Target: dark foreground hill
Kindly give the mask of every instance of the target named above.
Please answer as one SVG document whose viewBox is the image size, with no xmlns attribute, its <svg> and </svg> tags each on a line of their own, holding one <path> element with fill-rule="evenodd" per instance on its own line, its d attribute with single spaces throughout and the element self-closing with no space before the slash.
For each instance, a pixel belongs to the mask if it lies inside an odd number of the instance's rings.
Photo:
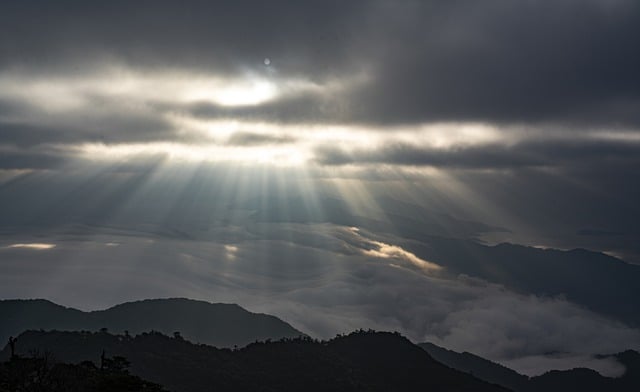
<svg viewBox="0 0 640 392">
<path fill-rule="evenodd" d="M 103 349 L 109 356 L 123 356 L 130 360 L 132 374 L 153 381 L 178 392 L 223 391 L 409 391 L 415 390 L 448 391 L 506 391 L 507 389 L 490 384 L 443 365 L 431 358 L 426 352 L 399 335 L 391 333 L 359 332 L 339 337 L 327 342 L 314 341 L 309 338 L 288 339 L 275 342 L 253 343 L 239 350 L 220 349 L 204 345 L 195 345 L 178 337 L 171 338 L 158 333 L 147 333 L 132 337 L 112 335 L 108 333 L 56 332 L 28 331 L 18 337 L 17 352 L 25 356 L 29 351 L 49 352 L 59 360 L 76 363 L 86 360 L 98 361 Z M 3 356 L 8 355 L 6 348 Z"/>
<path fill-rule="evenodd" d="M 113 365 L 99 368 L 91 362 L 86 361 L 79 364 L 69 364 L 52 361 L 44 355 L 39 357 L 25 358 L 16 357 L 0 365 L 0 391 L 5 392 L 131 392 L 167 392 L 161 386 L 129 374 L 126 368 L 126 361 L 122 359 L 110 360 Z"/>
<path fill-rule="evenodd" d="M 418 345 L 429 353 L 436 360 L 455 369 L 471 374 L 480 379 L 504 386 L 517 392 L 528 392 L 545 391 L 549 392 L 574 390 L 582 392 L 611 391 L 640 391 L 640 353 L 630 350 L 616 354 L 601 357 L 613 357 L 627 369 L 620 378 L 611 378 L 603 376 L 593 370 L 581 368 L 563 371 L 554 370 L 538 376 L 529 378 L 501 365 L 467 352 L 461 353 L 445 349 L 430 343 L 423 343 Z"/>
<path fill-rule="evenodd" d="M 124 303 L 102 311 L 84 312 L 58 305 L 46 300 L 0 300 L 0 342 L 6 342 L 10 336 L 16 336 L 26 330 L 55 330 L 78 331 L 84 330 L 95 331 L 105 328 L 116 333 L 127 331 L 131 334 L 137 334 L 147 331 L 154 330 L 170 335 L 178 331 L 188 340 L 221 347 L 243 346 L 256 340 L 275 339 L 304 335 L 287 323 L 271 315 L 251 313 L 237 305 L 206 302 L 186 299 L 153 299 L 149 300 Z"/>
</svg>

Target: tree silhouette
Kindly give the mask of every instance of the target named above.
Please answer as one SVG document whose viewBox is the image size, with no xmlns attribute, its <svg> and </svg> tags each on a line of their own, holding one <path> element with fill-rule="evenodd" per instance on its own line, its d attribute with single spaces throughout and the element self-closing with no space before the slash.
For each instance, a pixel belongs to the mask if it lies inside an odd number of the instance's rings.
<svg viewBox="0 0 640 392">
<path fill-rule="evenodd" d="M 9 343 L 11 354 L 10 358 L 12 359 L 15 358 L 15 344 L 17 340 L 17 339 L 12 336 L 10 336 L 9 339 Z"/>
</svg>

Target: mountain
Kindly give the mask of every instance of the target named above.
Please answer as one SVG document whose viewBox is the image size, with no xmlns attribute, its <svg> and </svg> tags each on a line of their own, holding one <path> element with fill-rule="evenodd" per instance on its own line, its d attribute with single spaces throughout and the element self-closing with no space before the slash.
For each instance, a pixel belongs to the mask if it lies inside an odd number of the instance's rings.
<svg viewBox="0 0 640 392">
<path fill-rule="evenodd" d="M 417 346 L 425 350 L 436 360 L 450 367 L 473 375 L 479 379 L 506 387 L 516 392 L 534 392 L 543 390 L 548 392 L 574 390 L 583 392 L 610 391 L 628 392 L 640 390 L 640 353 L 630 350 L 616 354 L 599 356 L 602 358 L 613 357 L 626 368 L 625 374 L 618 378 L 604 377 L 592 369 L 579 368 L 561 371 L 557 370 L 550 371 L 539 376 L 529 378 L 501 365 L 467 352 L 461 353 L 445 349 L 431 343 L 422 343 Z"/>
<path fill-rule="evenodd" d="M 431 343 L 425 342 L 418 345 L 432 356 L 436 360 L 452 368 L 471 374 L 480 379 L 493 383 L 504 386 L 515 391 L 520 391 L 524 390 L 528 387 L 529 377 L 518 373 L 515 371 L 504 366 L 481 357 L 467 352 L 460 353 L 446 349 Z"/>
<path fill-rule="evenodd" d="M 6 342 L 10 336 L 16 336 L 23 331 L 31 329 L 78 331 L 84 330 L 97 331 L 103 328 L 119 333 L 126 331 L 131 334 L 154 330 L 170 335 L 177 332 L 190 341 L 209 344 L 218 347 L 243 346 L 256 340 L 275 339 L 300 336 L 304 334 L 282 320 L 270 315 L 252 313 L 234 304 L 211 303 L 186 299 L 153 299 L 126 303 L 101 311 L 85 312 L 61 306 L 45 300 L 0 300 L 0 342 Z"/>
<path fill-rule="evenodd" d="M 488 246 L 472 241 L 431 237 L 423 237 L 420 242 L 415 241 L 402 244 L 403 247 L 420 257 L 445 267 L 448 272 L 454 275 L 464 274 L 500 284 L 517 292 L 534 294 L 538 296 L 563 296 L 570 301 L 588 308 L 593 311 L 624 322 L 632 326 L 640 326 L 640 316 L 636 299 L 640 297 L 640 265 L 630 264 L 611 256 L 582 249 L 575 249 L 567 251 L 552 249 L 542 249 L 505 243 L 493 246 Z"/>
<path fill-rule="evenodd" d="M 131 362 L 131 373 L 179 392 L 230 391 L 387 391 L 400 391 L 419 390 L 497 392 L 508 390 L 499 386 L 490 384 L 441 364 L 399 334 L 361 331 L 322 342 L 305 337 L 255 343 L 238 350 L 222 349 L 204 345 L 195 345 L 179 337 L 170 338 L 159 333 L 145 333 L 134 337 L 110 334 L 105 332 L 51 332 L 29 331 L 18 336 L 17 352 L 22 355 L 35 351 L 51 353 L 53 357 L 66 362 L 98 361 L 103 350 L 110 356 L 124 356 Z M 6 348 L 1 354 L 6 358 L 8 353 Z"/>
</svg>

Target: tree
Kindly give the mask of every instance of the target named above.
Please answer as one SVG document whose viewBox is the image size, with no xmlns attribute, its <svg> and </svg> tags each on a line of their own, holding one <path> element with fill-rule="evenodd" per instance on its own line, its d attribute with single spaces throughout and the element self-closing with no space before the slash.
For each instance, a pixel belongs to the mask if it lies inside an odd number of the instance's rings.
<svg viewBox="0 0 640 392">
<path fill-rule="evenodd" d="M 10 336 L 9 339 L 9 343 L 11 354 L 11 359 L 15 358 L 15 344 L 17 340 L 17 339 L 12 336 Z"/>
</svg>

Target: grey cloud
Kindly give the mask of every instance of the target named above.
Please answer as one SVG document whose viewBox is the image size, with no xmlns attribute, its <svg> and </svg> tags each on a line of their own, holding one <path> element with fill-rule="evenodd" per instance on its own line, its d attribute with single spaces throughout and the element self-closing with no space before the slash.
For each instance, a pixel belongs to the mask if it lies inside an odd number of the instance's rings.
<svg viewBox="0 0 640 392">
<path fill-rule="evenodd" d="M 600 229 L 584 228 L 586 229 L 581 229 L 577 231 L 577 234 L 581 236 L 603 236 L 607 237 L 612 236 L 620 236 L 624 235 L 624 233 L 616 231 L 606 230 Z"/>
</svg>

